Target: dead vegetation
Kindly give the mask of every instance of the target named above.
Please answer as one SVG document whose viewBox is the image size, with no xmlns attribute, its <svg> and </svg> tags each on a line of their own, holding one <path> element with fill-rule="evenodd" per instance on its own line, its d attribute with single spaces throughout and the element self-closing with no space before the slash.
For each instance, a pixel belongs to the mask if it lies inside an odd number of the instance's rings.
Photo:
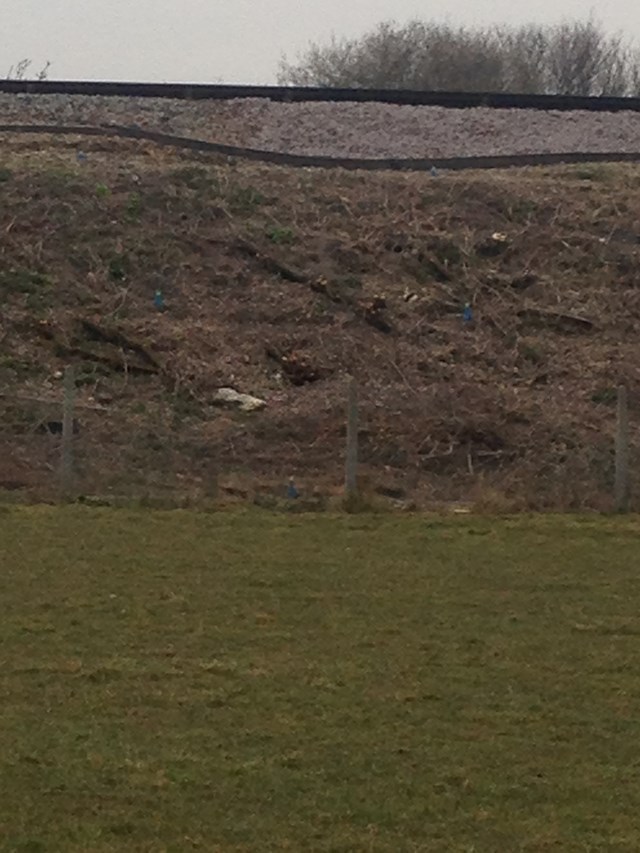
<svg viewBox="0 0 640 853">
<path fill-rule="evenodd" d="M 59 439 L 36 431 L 28 399 L 61 399 L 60 370 L 73 361 L 79 378 L 79 478 L 87 491 L 136 493 L 158 490 L 200 494 L 216 479 L 223 494 L 280 491 L 293 472 L 304 494 L 333 492 L 342 480 L 345 376 L 353 373 L 360 383 L 362 471 L 374 491 L 419 500 L 466 500 L 483 492 L 502 495 L 509 507 L 605 507 L 611 482 L 615 387 L 624 380 L 639 400 L 637 341 L 640 324 L 639 203 L 640 170 L 634 167 L 561 168 L 444 176 L 296 171 L 158 151 L 143 143 L 96 142 L 83 166 L 77 163 L 73 144 L 7 138 L 0 164 L 0 382 L 0 422 L 13 462 L 0 475 L 6 489 L 52 483 Z M 218 388 L 231 388 L 267 401 L 266 409 L 248 416 L 214 406 Z M 465 304 L 471 306 L 472 322 L 462 320 Z M 153 302 L 160 290 L 164 311 Z"/>
</svg>

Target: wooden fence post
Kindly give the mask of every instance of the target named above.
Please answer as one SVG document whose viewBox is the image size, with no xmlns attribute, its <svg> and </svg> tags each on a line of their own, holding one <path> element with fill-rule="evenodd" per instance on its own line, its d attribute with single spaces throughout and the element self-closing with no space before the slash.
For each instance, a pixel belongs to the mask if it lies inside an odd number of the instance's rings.
<svg viewBox="0 0 640 853">
<path fill-rule="evenodd" d="M 615 507 L 617 512 L 628 512 L 630 495 L 629 470 L 629 424 L 627 388 L 621 384 L 618 389 L 617 404 L 617 422 L 615 452 Z"/>
<path fill-rule="evenodd" d="M 345 480 L 345 494 L 347 498 L 355 496 L 358 490 L 357 478 L 358 458 L 358 407 L 357 386 L 354 378 L 350 376 L 348 390 L 347 421 L 347 438 L 346 457 Z"/>
<path fill-rule="evenodd" d="M 62 495 L 68 498 L 71 494 L 73 483 L 73 443 L 75 398 L 76 394 L 75 373 L 73 366 L 68 366 L 65 371 L 64 378 L 64 391 L 62 437 L 62 446 L 60 476 Z"/>
</svg>

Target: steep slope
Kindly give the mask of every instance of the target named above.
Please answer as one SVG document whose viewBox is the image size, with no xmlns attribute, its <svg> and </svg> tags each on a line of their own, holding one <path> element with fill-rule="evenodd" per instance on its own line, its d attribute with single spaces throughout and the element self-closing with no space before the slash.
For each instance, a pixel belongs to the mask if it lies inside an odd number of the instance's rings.
<svg viewBox="0 0 640 853">
<path fill-rule="evenodd" d="M 602 166 L 442 176 L 295 171 L 157 150 L 147 144 L 84 140 L 87 162 L 77 163 L 75 141 L 3 136 L 0 158 L 0 413 L 2 453 L 0 486 L 42 489 L 54 485 L 60 438 L 44 427 L 60 418 L 61 370 L 73 362 L 79 381 L 78 481 L 83 491 L 137 493 L 170 488 L 188 492 L 206 487 L 217 473 L 227 491 L 279 490 L 293 472 L 307 493 L 335 491 L 341 480 L 346 375 L 354 373 L 360 386 L 362 471 L 372 487 L 421 499 L 465 500 L 491 488 L 529 506 L 605 506 L 611 479 L 616 384 L 627 381 L 634 401 L 638 387 L 640 169 Z M 265 399 L 265 409 L 249 414 L 215 406 L 215 393 L 224 386 Z M 154 306 L 155 291 L 162 290 L 166 311 Z M 473 323 L 462 320 L 465 303 L 472 305 Z"/>
</svg>

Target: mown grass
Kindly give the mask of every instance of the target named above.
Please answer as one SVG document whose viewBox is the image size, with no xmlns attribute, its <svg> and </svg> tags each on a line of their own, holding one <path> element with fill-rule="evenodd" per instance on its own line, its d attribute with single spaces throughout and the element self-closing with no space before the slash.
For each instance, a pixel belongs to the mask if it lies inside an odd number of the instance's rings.
<svg viewBox="0 0 640 853">
<path fill-rule="evenodd" d="M 1 601 L 0 849 L 4 851 L 513 851 L 634 851 L 640 849 L 640 665 L 640 523 L 636 520 L 571 519 L 461 520 L 387 517 L 275 516 L 261 512 L 205 514 L 71 508 L 0 508 Z"/>
</svg>

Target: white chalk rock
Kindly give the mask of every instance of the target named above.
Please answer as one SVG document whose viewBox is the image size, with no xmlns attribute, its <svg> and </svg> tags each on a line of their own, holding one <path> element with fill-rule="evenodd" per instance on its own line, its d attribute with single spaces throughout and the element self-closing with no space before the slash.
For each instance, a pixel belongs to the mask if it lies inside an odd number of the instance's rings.
<svg viewBox="0 0 640 853">
<path fill-rule="evenodd" d="M 220 388 L 215 394 L 213 400 L 214 404 L 236 406 L 240 411 L 247 412 L 251 412 L 258 411 L 266 407 L 266 401 L 256 397 L 238 392 L 230 388 Z"/>
</svg>

